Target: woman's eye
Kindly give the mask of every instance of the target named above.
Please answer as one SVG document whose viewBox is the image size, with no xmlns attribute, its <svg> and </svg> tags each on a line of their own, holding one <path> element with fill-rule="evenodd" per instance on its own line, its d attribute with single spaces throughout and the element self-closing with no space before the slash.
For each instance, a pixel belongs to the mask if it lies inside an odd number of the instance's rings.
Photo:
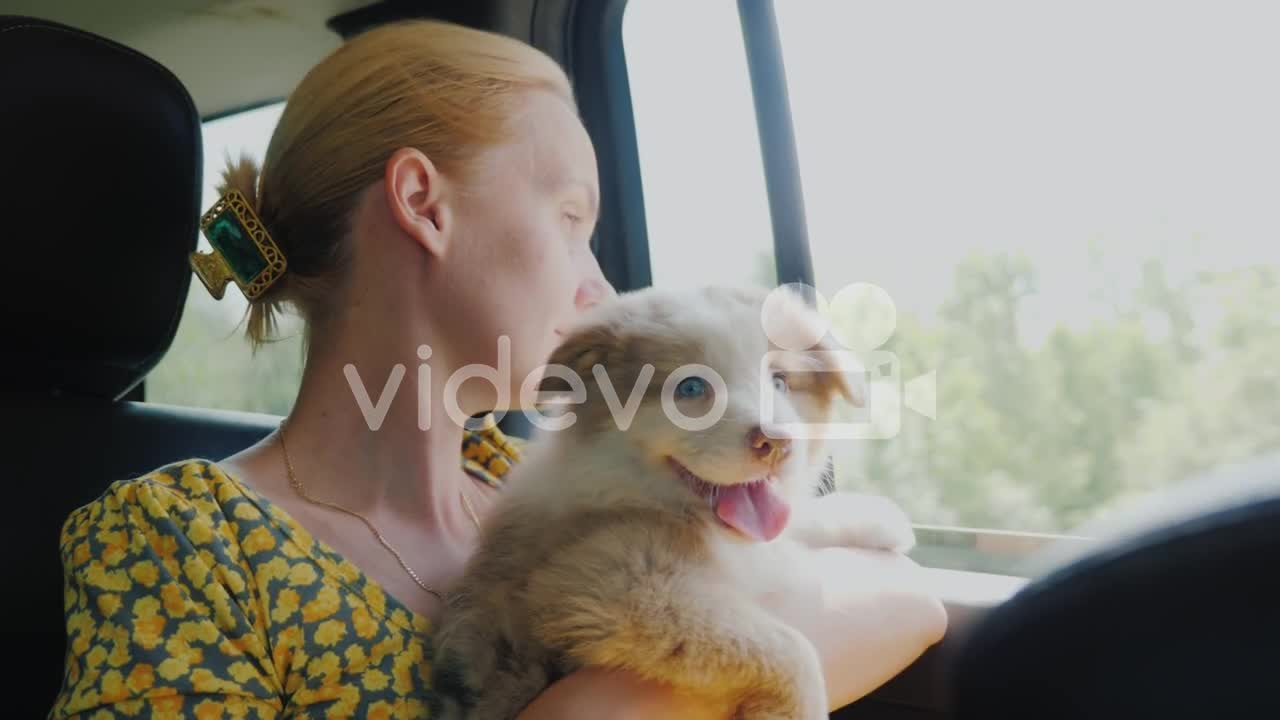
<svg viewBox="0 0 1280 720">
<path fill-rule="evenodd" d="M 779 373 L 773 374 L 773 384 L 775 389 L 784 393 L 788 391 L 789 387 L 785 376 Z"/>
<path fill-rule="evenodd" d="M 706 381 L 697 376 L 684 379 L 676 386 L 676 393 L 677 397 L 686 399 L 699 397 L 706 393 Z"/>
</svg>

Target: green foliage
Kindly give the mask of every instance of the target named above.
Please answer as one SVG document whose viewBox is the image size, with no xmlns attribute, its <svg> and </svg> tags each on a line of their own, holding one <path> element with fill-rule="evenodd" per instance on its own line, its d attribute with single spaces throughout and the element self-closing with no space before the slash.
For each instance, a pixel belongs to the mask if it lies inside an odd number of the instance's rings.
<svg viewBox="0 0 1280 720">
<path fill-rule="evenodd" d="M 757 285 L 767 288 L 772 288 L 778 285 L 775 255 L 771 251 L 758 253 L 755 258 L 753 270 L 748 280 L 750 284 Z"/>
<path fill-rule="evenodd" d="M 937 369 L 937 420 L 930 420 L 905 410 L 900 435 L 885 441 L 843 441 L 837 448 L 838 483 L 844 487 L 884 493 L 898 500 L 919 523 L 1046 532 L 1064 532 L 1115 506 L 1217 466 L 1280 448 L 1280 285 L 1276 267 L 1258 266 L 1200 275 L 1179 287 L 1170 286 L 1161 260 L 1149 261 L 1134 297 L 1112 301 L 1110 317 L 1079 328 L 1059 323 L 1039 345 L 1020 336 L 1020 321 L 1037 286 L 1035 269 L 1020 257 L 974 255 L 956 269 L 950 294 L 932 325 L 911 316 L 900 317 L 896 334 L 885 347 L 901 357 L 903 379 Z M 832 323 L 846 326 L 853 320 L 836 316 Z"/>
<path fill-rule="evenodd" d="M 162 362 L 148 375 L 145 388 L 147 400 L 159 403 L 285 415 L 292 406 L 301 377 L 302 361 L 301 326 L 292 315 L 282 320 L 278 339 L 254 352 L 243 332 L 244 299 L 234 295 L 238 290 L 232 285 L 221 302 L 213 300 L 198 282 L 193 281 L 183 318 L 172 346 Z"/>
</svg>

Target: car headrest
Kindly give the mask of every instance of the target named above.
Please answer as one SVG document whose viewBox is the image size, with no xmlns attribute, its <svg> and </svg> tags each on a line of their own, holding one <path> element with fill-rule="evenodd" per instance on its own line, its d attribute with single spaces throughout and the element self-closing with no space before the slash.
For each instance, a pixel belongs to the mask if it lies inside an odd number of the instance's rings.
<svg viewBox="0 0 1280 720">
<path fill-rule="evenodd" d="M 176 332 L 191 278 L 186 256 L 196 248 L 201 196 L 202 148 L 200 117 L 187 91 L 171 72 L 146 56 L 107 39 L 52 22 L 0 14 L 0 170 L 6 189 L 0 196 L 0 283 L 0 325 L 6 340 L 0 354 L 1 388 L 118 399 L 138 384 L 166 352 Z"/>
</svg>

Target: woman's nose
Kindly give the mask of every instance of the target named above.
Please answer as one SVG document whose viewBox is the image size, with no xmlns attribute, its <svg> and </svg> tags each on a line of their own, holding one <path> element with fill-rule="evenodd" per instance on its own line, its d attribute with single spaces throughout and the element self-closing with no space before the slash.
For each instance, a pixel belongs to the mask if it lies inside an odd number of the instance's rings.
<svg viewBox="0 0 1280 720">
<path fill-rule="evenodd" d="M 578 310 L 586 310 L 605 300 L 616 296 L 616 291 L 604 277 L 597 266 L 594 271 L 593 275 L 586 280 L 579 286 L 575 298 L 575 304 Z"/>
</svg>

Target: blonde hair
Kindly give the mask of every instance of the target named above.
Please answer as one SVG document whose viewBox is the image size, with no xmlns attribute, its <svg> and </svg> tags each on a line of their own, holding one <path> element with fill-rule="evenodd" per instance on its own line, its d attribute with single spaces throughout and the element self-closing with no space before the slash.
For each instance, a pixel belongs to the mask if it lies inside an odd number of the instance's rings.
<svg viewBox="0 0 1280 720">
<path fill-rule="evenodd" d="M 227 163 L 219 193 L 235 188 L 247 197 L 288 259 L 287 274 L 249 307 L 246 334 L 255 348 L 267 341 L 285 304 L 296 306 L 308 324 L 308 337 L 331 311 L 333 291 L 342 280 L 349 220 L 360 192 L 382 178 L 386 161 L 398 149 L 409 146 L 425 153 L 442 173 L 465 179 L 468 163 L 478 152 L 511 136 L 517 94 L 530 90 L 548 90 L 574 104 L 569 81 L 558 64 L 535 48 L 509 37 L 437 21 L 417 20 L 377 27 L 351 39 L 312 69 L 289 97 L 260 168 L 248 157 Z"/>
</svg>

